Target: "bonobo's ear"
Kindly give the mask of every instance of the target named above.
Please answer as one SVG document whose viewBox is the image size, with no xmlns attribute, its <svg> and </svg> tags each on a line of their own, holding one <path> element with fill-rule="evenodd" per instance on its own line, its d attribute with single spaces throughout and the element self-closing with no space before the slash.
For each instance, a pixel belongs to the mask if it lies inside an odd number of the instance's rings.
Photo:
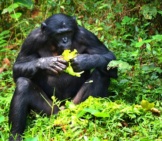
<svg viewBox="0 0 162 141">
<path fill-rule="evenodd" d="M 43 31 L 46 27 L 47 26 L 46 23 L 43 22 L 41 25 L 41 30 Z"/>
</svg>

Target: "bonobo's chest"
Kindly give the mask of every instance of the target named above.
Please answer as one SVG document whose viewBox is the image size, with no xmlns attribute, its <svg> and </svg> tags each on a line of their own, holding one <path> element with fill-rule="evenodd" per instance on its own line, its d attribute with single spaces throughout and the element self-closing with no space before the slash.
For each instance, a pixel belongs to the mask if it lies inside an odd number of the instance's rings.
<svg viewBox="0 0 162 141">
<path fill-rule="evenodd" d="M 50 96 L 53 95 L 54 92 L 58 94 L 58 95 L 62 94 L 61 95 L 66 97 L 67 99 L 66 95 L 70 96 L 68 97 L 73 97 L 79 90 L 83 84 L 86 80 L 87 79 L 87 75 L 83 74 L 83 76 L 81 77 L 76 77 L 69 75 L 65 73 L 63 73 L 59 75 L 54 75 L 42 72 L 43 73 L 39 74 L 39 77 L 37 77 L 39 84 L 38 84 L 46 94 Z"/>
<path fill-rule="evenodd" d="M 75 84 L 74 82 L 78 82 L 80 79 L 81 78 L 71 76 L 63 72 L 64 73 L 62 73 L 58 75 L 48 75 L 46 80 L 47 84 L 51 86 L 51 87 L 55 87 L 60 88 L 60 89 L 69 87 Z"/>
<path fill-rule="evenodd" d="M 59 55 L 57 51 L 55 46 L 51 45 L 48 46 L 47 44 L 47 47 L 41 48 L 39 49 L 38 53 L 40 56 L 41 57 L 47 57 L 58 56 Z"/>
</svg>

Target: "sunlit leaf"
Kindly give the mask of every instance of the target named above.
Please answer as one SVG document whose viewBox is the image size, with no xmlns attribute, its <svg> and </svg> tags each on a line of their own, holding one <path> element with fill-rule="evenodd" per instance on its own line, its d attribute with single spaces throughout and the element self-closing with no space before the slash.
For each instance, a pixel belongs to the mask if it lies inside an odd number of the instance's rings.
<svg viewBox="0 0 162 141">
<path fill-rule="evenodd" d="M 141 41 L 139 43 L 138 41 L 135 45 L 136 47 L 140 47 L 145 43 Z"/>
<path fill-rule="evenodd" d="M 77 50 L 75 48 L 73 51 L 69 50 L 64 50 L 64 52 L 62 54 L 63 58 L 67 61 L 69 61 L 77 56 Z"/>
<path fill-rule="evenodd" d="M 3 117 L 2 115 L 0 118 L 0 123 L 4 121 L 5 119 L 4 115 Z"/>
<path fill-rule="evenodd" d="M 99 31 L 103 30 L 103 28 L 102 27 L 98 27 L 98 28 L 94 30 Z"/>
<path fill-rule="evenodd" d="M 94 141 L 101 141 L 98 137 L 95 137 L 91 140 Z"/>
<path fill-rule="evenodd" d="M 73 76 L 80 77 L 83 72 L 84 74 L 84 71 L 78 72 L 74 72 L 73 68 L 72 67 L 70 62 L 69 61 L 77 56 L 77 51 L 75 48 L 73 51 L 69 50 L 64 50 L 64 52 L 62 54 L 63 58 L 68 62 L 68 66 L 64 72 L 65 72 Z"/>
<path fill-rule="evenodd" d="M 139 42 L 138 41 L 135 45 L 136 47 L 140 47 L 146 43 L 149 43 L 153 40 L 149 39 L 147 40 L 143 40 Z"/>
<path fill-rule="evenodd" d="M 151 110 L 151 108 L 154 108 L 154 103 L 149 103 L 148 101 L 144 100 L 141 101 L 141 106 L 146 110 Z"/>
<path fill-rule="evenodd" d="M 8 7 L 4 9 L 3 8 L 2 14 L 9 13 L 13 12 L 18 6 L 19 8 L 19 4 L 18 3 L 14 3 L 12 4 Z"/>
<path fill-rule="evenodd" d="M 97 8 L 100 10 L 108 7 L 108 4 L 103 4 Z"/>
<path fill-rule="evenodd" d="M 15 14 L 10 14 L 10 16 L 14 19 L 19 19 L 21 17 L 22 13 L 13 13 Z"/>
<path fill-rule="evenodd" d="M 89 113 L 97 117 L 108 117 L 111 116 L 107 113 L 101 112 L 97 110 L 89 108 L 85 108 L 83 111 L 87 113 Z"/>
<path fill-rule="evenodd" d="M 32 9 L 34 4 L 32 0 L 14 0 L 15 4 L 16 2 L 22 6 L 23 6 L 29 9 Z"/>
<path fill-rule="evenodd" d="M 38 138 L 36 137 L 32 138 L 28 138 L 23 141 L 38 141 Z"/>
<path fill-rule="evenodd" d="M 108 69 L 113 68 L 117 67 L 120 71 L 125 72 L 131 70 L 132 66 L 130 65 L 126 62 L 119 60 L 112 60 L 114 61 L 110 61 L 110 64 L 109 62 L 107 69 L 110 70 Z"/>
<path fill-rule="evenodd" d="M 0 37 L 4 37 L 4 36 L 9 34 L 11 32 L 8 30 L 4 30 L 4 31 L 0 33 Z"/>
<path fill-rule="evenodd" d="M 162 38 L 162 35 L 155 35 L 151 37 L 156 40 L 160 40 L 161 42 Z"/>
</svg>

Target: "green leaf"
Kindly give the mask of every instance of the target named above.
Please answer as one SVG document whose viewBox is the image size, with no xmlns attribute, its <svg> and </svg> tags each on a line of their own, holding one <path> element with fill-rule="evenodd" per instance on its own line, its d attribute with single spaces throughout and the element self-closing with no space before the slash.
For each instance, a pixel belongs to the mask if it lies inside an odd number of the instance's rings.
<svg viewBox="0 0 162 141">
<path fill-rule="evenodd" d="M 8 41 L 1 39 L 0 42 L 0 44 L 6 43 Z"/>
<path fill-rule="evenodd" d="M 136 50 L 130 53 L 132 54 L 129 56 L 133 57 L 137 57 L 139 54 L 139 50 Z"/>
<path fill-rule="evenodd" d="M 138 41 L 135 45 L 136 47 L 140 47 L 145 43 L 143 41 L 139 42 Z"/>
<path fill-rule="evenodd" d="M 22 13 L 15 13 L 10 15 L 12 18 L 17 20 L 21 17 Z"/>
<path fill-rule="evenodd" d="M 158 13 L 162 15 L 162 11 L 158 11 Z"/>
<path fill-rule="evenodd" d="M 99 31 L 103 30 L 103 28 L 102 27 L 98 27 L 98 28 L 94 30 Z"/>
<path fill-rule="evenodd" d="M 111 116 L 107 113 L 101 112 L 97 110 L 89 108 L 85 108 L 83 111 L 86 113 L 89 113 L 97 117 L 109 117 Z"/>
<path fill-rule="evenodd" d="M 0 33 L 0 37 L 4 37 L 4 36 L 9 34 L 11 32 L 8 30 L 6 30 Z"/>
<path fill-rule="evenodd" d="M 148 42 L 146 45 L 146 49 L 150 52 L 151 52 L 151 46 Z"/>
<path fill-rule="evenodd" d="M 28 138 L 23 141 L 38 141 L 38 138 L 36 137 L 32 138 Z"/>
<path fill-rule="evenodd" d="M 74 72 L 73 68 L 72 67 L 70 62 L 69 61 L 77 56 L 77 51 L 75 48 L 73 51 L 69 50 L 64 50 L 64 52 L 62 54 L 63 58 L 67 61 L 68 61 L 68 66 L 64 72 L 65 72 L 73 76 L 80 77 L 83 72 L 84 74 L 84 71 L 78 72 Z"/>
<path fill-rule="evenodd" d="M 62 54 L 63 58 L 67 61 L 69 61 L 77 56 L 77 50 L 75 48 L 73 51 L 69 50 L 64 50 L 64 52 Z"/>
<path fill-rule="evenodd" d="M 1 124 L 4 120 L 5 122 L 5 117 L 3 116 L 1 116 L 0 118 L 0 122 Z"/>
<path fill-rule="evenodd" d="M 122 23 L 120 24 L 125 25 L 131 21 L 131 18 L 127 16 L 124 16 L 123 20 L 122 18 Z"/>
<path fill-rule="evenodd" d="M 155 40 L 160 40 L 161 42 L 162 38 L 162 35 L 155 35 L 151 37 Z"/>
<path fill-rule="evenodd" d="M 98 137 L 95 137 L 91 140 L 94 141 L 101 141 Z"/>
<path fill-rule="evenodd" d="M 108 7 L 108 4 L 103 4 L 97 8 L 100 10 Z"/>
<path fill-rule="evenodd" d="M 144 44 L 147 43 L 149 43 L 153 40 L 149 39 L 148 40 L 144 40 L 136 43 L 135 45 L 136 47 L 140 47 Z"/>
<path fill-rule="evenodd" d="M 133 133 L 133 131 L 129 128 L 125 128 L 127 127 L 123 128 L 124 131 L 129 133 Z"/>
<path fill-rule="evenodd" d="M 131 70 L 132 66 L 130 65 L 126 62 L 119 60 L 112 60 L 114 61 L 110 61 L 110 63 L 108 65 L 107 69 L 110 70 L 108 69 L 118 67 L 119 70 L 123 72 L 125 72 Z"/>
<path fill-rule="evenodd" d="M 141 101 L 141 106 L 146 110 L 152 110 L 150 109 L 154 108 L 154 103 L 149 103 L 148 101 L 144 100 Z"/>
<path fill-rule="evenodd" d="M 3 8 L 2 14 L 14 12 L 13 11 L 20 6 L 19 5 L 18 3 L 14 3 L 12 4 L 8 7 L 4 9 Z"/>
<path fill-rule="evenodd" d="M 22 6 L 23 6 L 29 9 L 32 9 L 34 4 L 32 0 L 14 0 L 15 4 L 17 2 L 18 3 Z"/>
<path fill-rule="evenodd" d="M 131 16 L 131 18 L 127 16 L 124 16 L 123 20 L 122 18 L 122 23 L 120 24 L 125 25 L 129 25 L 134 24 L 134 22 L 138 19 L 136 18 L 132 18 Z"/>
<path fill-rule="evenodd" d="M 153 6 L 147 5 L 148 4 L 144 5 L 143 4 L 141 11 L 145 19 L 151 19 L 155 17 L 156 17 L 157 13 L 157 8 Z"/>
</svg>

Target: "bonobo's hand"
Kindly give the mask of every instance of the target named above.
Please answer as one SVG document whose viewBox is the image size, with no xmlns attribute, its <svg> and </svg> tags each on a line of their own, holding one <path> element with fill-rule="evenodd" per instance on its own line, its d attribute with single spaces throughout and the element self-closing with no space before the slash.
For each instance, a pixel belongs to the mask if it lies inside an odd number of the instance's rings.
<svg viewBox="0 0 162 141">
<path fill-rule="evenodd" d="M 88 60 L 88 56 L 90 55 L 86 54 L 80 54 L 78 55 L 73 59 L 70 60 L 72 68 L 75 69 L 73 70 L 77 72 L 85 70 L 87 68 Z"/>
<path fill-rule="evenodd" d="M 60 56 L 57 56 L 53 57 L 49 57 L 41 58 L 38 60 L 37 67 L 43 69 L 45 69 L 51 71 L 56 74 L 59 74 L 57 73 L 61 72 L 66 69 L 67 65 L 67 62 Z"/>
</svg>

